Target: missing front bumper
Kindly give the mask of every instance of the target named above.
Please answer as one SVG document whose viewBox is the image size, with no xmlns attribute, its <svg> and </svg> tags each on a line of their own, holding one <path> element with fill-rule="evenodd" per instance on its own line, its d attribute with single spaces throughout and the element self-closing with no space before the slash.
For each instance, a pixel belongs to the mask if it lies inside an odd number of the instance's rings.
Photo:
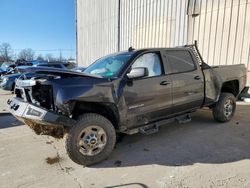
<svg viewBox="0 0 250 188">
<path fill-rule="evenodd" d="M 52 136 L 56 138 L 62 138 L 65 133 L 67 129 L 74 125 L 76 121 L 72 119 L 67 117 L 47 110 L 29 103 L 17 98 L 15 98 L 11 100 L 8 100 L 9 110 L 16 118 L 23 122 L 35 131 L 36 134 L 41 135 L 47 135 Z"/>
</svg>

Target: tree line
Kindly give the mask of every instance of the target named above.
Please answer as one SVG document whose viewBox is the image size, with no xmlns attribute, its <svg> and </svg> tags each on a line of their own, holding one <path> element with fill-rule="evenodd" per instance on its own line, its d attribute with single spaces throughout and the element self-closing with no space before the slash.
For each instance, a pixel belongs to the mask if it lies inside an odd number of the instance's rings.
<svg viewBox="0 0 250 188">
<path fill-rule="evenodd" d="M 8 43 L 2 43 L 0 46 L 0 62 L 6 62 L 13 61 L 17 59 L 25 60 L 27 61 L 36 60 L 40 60 L 57 61 L 62 61 L 66 59 L 62 57 L 61 53 L 60 52 L 60 57 L 56 58 L 51 54 L 48 54 L 44 55 L 40 54 L 36 55 L 34 50 L 33 50 L 30 48 L 22 49 L 18 54 L 14 54 L 13 50 L 10 44 Z"/>
</svg>

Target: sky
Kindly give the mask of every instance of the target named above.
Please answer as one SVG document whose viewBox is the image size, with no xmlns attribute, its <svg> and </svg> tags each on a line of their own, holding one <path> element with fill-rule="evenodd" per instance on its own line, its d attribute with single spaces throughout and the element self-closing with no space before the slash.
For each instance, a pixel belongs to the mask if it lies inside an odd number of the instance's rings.
<svg viewBox="0 0 250 188">
<path fill-rule="evenodd" d="M 10 44 L 15 54 L 17 54 L 21 49 L 30 48 L 34 50 L 37 55 L 53 54 L 54 57 L 59 57 L 61 48 L 62 56 L 66 58 L 73 57 L 75 58 L 76 44 L 75 8 L 75 0 L 0 0 L 0 44 L 6 42 Z"/>
</svg>

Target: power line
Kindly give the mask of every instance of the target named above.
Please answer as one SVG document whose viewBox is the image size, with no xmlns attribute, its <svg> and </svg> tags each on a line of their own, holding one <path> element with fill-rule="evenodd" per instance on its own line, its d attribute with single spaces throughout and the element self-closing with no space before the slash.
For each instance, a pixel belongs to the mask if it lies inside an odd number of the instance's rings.
<svg viewBox="0 0 250 188">
<path fill-rule="evenodd" d="M 37 49 L 31 49 L 34 51 L 75 51 L 75 49 L 39 49 L 35 50 Z M 11 49 L 15 51 L 20 51 L 24 49 Z"/>
</svg>

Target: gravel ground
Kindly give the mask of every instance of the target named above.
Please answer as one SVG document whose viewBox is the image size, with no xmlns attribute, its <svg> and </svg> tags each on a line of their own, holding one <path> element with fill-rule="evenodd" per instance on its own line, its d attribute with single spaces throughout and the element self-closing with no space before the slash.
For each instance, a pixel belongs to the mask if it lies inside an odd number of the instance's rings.
<svg viewBox="0 0 250 188">
<path fill-rule="evenodd" d="M 210 110 L 201 110 L 193 114 L 193 121 L 189 123 L 180 125 L 176 124 L 161 127 L 160 132 L 149 136 L 138 134 L 130 136 L 125 136 L 117 145 L 113 153 L 107 160 L 100 164 L 87 168 L 76 164 L 71 161 L 65 153 L 64 144 L 64 140 L 56 140 L 50 137 L 35 135 L 33 131 L 18 121 L 12 116 L 5 113 L 6 108 L 5 105 L 7 98 L 12 97 L 8 93 L 0 91 L 0 182 L 1 187 L 70 187 L 123 187 L 145 188 L 153 187 L 250 187 L 250 149 L 249 145 L 250 141 L 250 103 L 238 102 L 237 111 L 233 120 L 228 123 L 220 124 L 213 121 Z"/>
</svg>

